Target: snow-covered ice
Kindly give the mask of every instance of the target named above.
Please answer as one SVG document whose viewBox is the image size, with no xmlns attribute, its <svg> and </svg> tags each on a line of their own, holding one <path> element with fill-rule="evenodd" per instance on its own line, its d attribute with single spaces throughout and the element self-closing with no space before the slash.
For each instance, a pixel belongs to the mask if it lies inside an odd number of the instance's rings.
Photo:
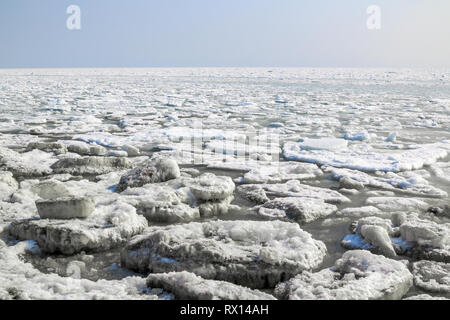
<svg viewBox="0 0 450 320">
<path fill-rule="evenodd" d="M 210 280 L 204 279 L 192 273 L 184 271 L 182 272 L 175 272 L 155 274 L 150 274 L 147 278 L 146 282 L 148 287 L 163 288 L 165 291 L 173 293 L 177 299 L 192 300 L 275 300 L 275 298 L 269 294 L 247 288 L 224 281 Z"/>
<path fill-rule="evenodd" d="M 441 293 L 450 293 L 450 264 L 423 260 L 424 261 L 419 261 L 413 264 L 414 283 L 420 288 L 427 291 Z"/>
<path fill-rule="evenodd" d="M 180 175 L 180 171 L 177 162 L 173 160 L 169 159 L 157 159 L 155 160 L 141 165 L 129 171 L 124 175 L 121 178 L 117 186 L 116 191 L 120 192 L 128 188 L 139 187 L 149 183 L 162 182 L 172 179 L 178 178 Z"/>
<path fill-rule="evenodd" d="M 104 300 L 109 299 L 113 300 L 132 299 L 145 299 L 154 300 L 159 298 L 156 294 L 149 294 L 143 289 L 146 288 L 145 279 L 138 277 L 128 277 L 121 280 L 106 280 L 92 281 L 85 279 L 79 279 L 71 277 L 62 277 L 53 273 L 49 274 L 43 273 L 33 267 L 31 263 L 24 262 L 21 258 L 25 253 L 35 248 L 36 244 L 32 241 L 26 241 L 20 242 L 12 246 L 8 246 L 0 239 L 0 300 L 11 300 L 15 299 L 36 300 L 53 300 L 57 299 L 66 300 L 87 300 L 100 299 Z"/>
<path fill-rule="evenodd" d="M 131 161 L 126 158 L 116 157 L 86 157 L 84 158 L 66 158 L 59 160 L 52 165 L 52 168 L 55 173 L 68 173 L 74 175 L 85 175 L 89 174 L 94 175 L 98 175 L 129 168 L 133 166 Z"/>
<path fill-rule="evenodd" d="M 278 285 L 275 291 L 278 297 L 293 300 L 304 300 L 308 299 L 333 300 L 371 300 L 380 299 L 385 300 L 390 299 L 394 300 L 402 298 L 413 284 L 413 277 L 405 264 L 399 261 L 392 260 L 379 255 L 374 255 L 367 251 L 356 250 L 346 252 L 341 259 L 337 260 L 333 267 L 315 273 L 305 272 L 286 282 Z"/>
<path fill-rule="evenodd" d="M 127 203 L 115 202 L 109 205 L 98 206 L 89 218 L 83 219 L 72 219 L 68 220 L 52 219 L 29 219 L 14 221 L 8 226 L 7 231 L 13 236 L 23 240 L 31 240 L 36 241 L 43 250 L 50 253 L 59 252 L 69 255 L 83 251 L 104 251 L 115 247 L 126 242 L 126 240 L 137 234 L 142 233 L 147 226 L 147 222 L 145 218 L 136 214 L 136 209 Z"/>
<path fill-rule="evenodd" d="M 450 224 L 438 224 L 434 222 L 418 219 L 412 219 L 407 221 L 400 226 L 400 232 L 403 238 L 408 241 L 417 242 L 419 245 L 428 246 L 439 248 L 443 248 L 450 245 L 450 234 L 449 232 Z"/>
<path fill-rule="evenodd" d="M 253 169 L 246 173 L 240 178 L 235 181 L 248 184 L 263 183 L 278 183 L 285 182 L 289 180 L 306 180 L 320 177 L 323 173 L 317 165 L 311 164 L 287 162 L 286 163 L 282 162 L 277 166 L 258 166 L 258 168 Z"/>
<path fill-rule="evenodd" d="M 326 246 L 320 241 L 314 240 L 309 233 L 305 232 L 295 223 L 276 221 L 259 222 L 255 221 L 219 221 L 199 223 L 195 222 L 167 227 L 150 227 L 145 234 L 134 238 L 128 243 L 121 256 L 122 266 L 142 272 L 153 273 L 172 271 L 189 271 L 207 279 L 223 280 L 253 288 L 262 288 L 273 287 L 279 282 L 287 279 L 305 270 L 310 270 L 319 266 L 326 254 Z"/>
<path fill-rule="evenodd" d="M 190 177 L 181 177 L 158 183 L 152 183 L 146 184 L 141 187 L 129 188 L 121 192 L 120 196 L 122 200 L 136 207 L 138 213 L 143 214 L 149 221 L 158 222 L 186 222 L 198 219 L 201 217 L 219 216 L 227 213 L 233 198 L 235 186 L 230 177 L 222 176 L 217 176 L 211 173 L 204 173 L 194 178 Z M 124 176 L 129 178 L 129 172 Z"/>
<path fill-rule="evenodd" d="M 320 199 L 328 203 L 345 203 L 350 202 L 350 199 L 338 192 L 327 188 L 316 187 L 301 183 L 297 180 L 290 180 L 285 183 L 279 184 L 251 184 L 239 186 L 236 190 L 246 197 L 249 192 L 252 193 L 257 189 L 263 198 L 264 195 L 278 197 L 295 197 L 315 199 Z"/>
<path fill-rule="evenodd" d="M 294 197 L 287 197 L 285 198 L 276 198 L 265 203 L 258 208 L 258 214 L 269 219 L 285 218 L 302 223 L 308 223 L 320 218 L 323 218 L 337 212 L 337 207 L 334 205 L 326 203 L 321 199 L 313 199 Z"/>
<path fill-rule="evenodd" d="M 411 174 L 408 178 L 403 177 L 397 174 L 391 172 L 373 177 L 366 173 L 354 170 L 333 168 L 328 168 L 325 172 L 330 172 L 335 179 L 339 180 L 341 185 L 344 187 L 350 186 L 357 189 L 362 189 L 365 187 L 370 187 L 385 190 L 389 190 L 401 193 L 419 196 L 442 198 L 448 197 L 448 193 L 430 185 L 427 180 L 418 175 Z"/>
<path fill-rule="evenodd" d="M 286 159 L 293 161 L 300 161 L 314 163 L 321 165 L 327 165 L 339 168 L 345 168 L 370 172 L 380 171 L 391 172 L 396 172 L 420 169 L 427 165 L 432 165 L 440 159 L 444 158 L 450 153 L 450 142 L 440 142 L 432 144 L 419 145 L 407 150 L 403 150 L 399 152 L 387 154 L 356 148 L 345 148 L 342 143 L 336 144 L 339 148 L 330 150 L 326 148 L 328 145 L 322 148 L 310 148 L 304 149 L 301 142 L 286 142 L 283 148 L 283 154 Z"/>
<path fill-rule="evenodd" d="M 381 210 L 388 211 L 402 211 L 404 210 L 412 212 L 419 210 L 425 210 L 429 206 L 428 203 L 423 200 L 414 198 L 392 197 L 370 197 L 366 199 L 365 204 L 370 206 L 374 206 Z"/>
</svg>

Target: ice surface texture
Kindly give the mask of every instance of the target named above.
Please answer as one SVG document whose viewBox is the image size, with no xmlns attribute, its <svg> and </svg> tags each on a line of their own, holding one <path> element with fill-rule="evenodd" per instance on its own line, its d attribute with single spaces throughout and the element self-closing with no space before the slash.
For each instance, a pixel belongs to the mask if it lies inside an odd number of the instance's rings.
<svg viewBox="0 0 450 320">
<path fill-rule="evenodd" d="M 134 235 L 141 233 L 147 226 L 147 222 L 145 218 L 136 214 L 135 208 L 125 203 L 117 202 L 110 205 L 97 207 L 94 213 L 88 219 L 77 219 L 63 220 L 57 219 L 25 220 L 13 221 L 8 228 L 10 234 L 22 240 L 35 240 L 43 250 L 50 253 L 59 252 L 66 254 L 72 254 L 83 251 L 104 251 L 125 243 L 130 238 Z"/>
<path fill-rule="evenodd" d="M 153 298 L 143 279 L 93 282 L 38 272 L 25 262 L 22 249 L 37 251 L 66 262 L 85 251 L 103 261 L 111 255 L 119 263 L 117 252 L 125 248 L 121 256 L 132 268 L 158 271 L 159 285 L 179 296 L 214 298 L 255 297 L 246 286 L 269 287 L 303 273 L 301 297 L 406 298 L 401 293 L 408 282 L 398 278 L 396 271 L 368 273 L 314 270 L 335 263 L 338 259 L 375 262 L 378 258 L 389 271 L 392 259 L 410 258 L 415 287 L 405 295 L 426 291 L 433 295 L 446 295 L 446 272 L 450 257 L 448 240 L 450 219 L 448 197 L 450 190 L 450 107 L 448 70 L 427 70 L 251 68 L 183 68 L 167 69 L 0 70 L 0 235 L 1 243 L 0 298 Z M 93 199 L 96 208 L 89 214 L 82 210 L 66 211 L 77 207 L 63 201 L 67 199 Z M 39 220 L 38 206 L 47 202 L 61 208 L 58 213 Z M 349 250 L 362 249 L 379 255 L 354 256 Z M 33 263 L 46 265 L 45 259 L 33 254 Z M 324 295 L 318 294 L 320 279 L 323 271 Z M 183 272 L 168 275 L 160 274 L 166 271 Z M 180 291 L 172 285 L 180 279 Z M 404 270 L 396 265 L 391 269 Z"/>
<path fill-rule="evenodd" d="M 415 214 L 408 216 L 401 212 L 397 212 L 391 215 L 391 220 L 373 216 L 362 218 L 358 220 L 354 229 L 354 234 L 345 236 L 341 243 L 344 248 L 349 249 L 365 249 L 378 252 L 388 257 L 395 257 L 396 253 L 413 257 L 417 259 L 423 259 L 446 262 L 450 262 L 450 223 L 439 224 L 435 222 L 418 218 Z"/>
<path fill-rule="evenodd" d="M 450 293 L 450 264 L 446 263 L 442 263 L 429 261 L 425 261 L 414 262 L 413 269 L 414 281 L 417 286 L 424 290 L 432 292 L 441 293 Z"/>
<path fill-rule="evenodd" d="M 105 299 L 121 300 L 124 299 L 158 299 L 158 296 L 151 294 L 143 294 L 146 288 L 145 279 L 138 277 L 130 277 L 119 280 L 100 280 L 95 282 L 85 279 L 79 279 L 71 277 L 62 277 L 55 274 L 46 274 L 42 273 L 33 267 L 32 264 L 24 262 L 21 256 L 38 246 L 32 241 L 24 241 L 12 246 L 8 246 L 0 240 L 0 300 L 19 299 L 47 300 L 64 299 L 82 300 Z"/>
<path fill-rule="evenodd" d="M 279 297 L 295 300 L 316 299 L 325 300 L 350 300 L 401 299 L 413 284 L 413 277 L 405 264 L 399 261 L 392 260 L 379 255 L 375 255 L 367 251 L 357 250 L 345 252 L 341 259 L 337 260 L 334 267 L 313 273 L 309 272 L 305 272 L 288 281 L 277 286 L 275 292 Z"/>
<path fill-rule="evenodd" d="M 194 223 L 149 229 L 145 235 L 137 236 L 130 241 L 122 253 L 121 260 L 124 267 L 143 272 L 155 273 L 173 271 L 189 271 L 207 279 L 223 280 L 253 288 L 260 288 L 273 287 L 280 281 L 285 280 L 304 270 L 309 270 L 318 266 L 322 261 L 326 253 L 326 246 L 320 241 L 314 240 L 310 234 L 300 229 L 298 224 L 278 221 L 263 222 L 247 221 L 212 221 L 214 222 Z"/>
<path fill-rule="evenodd" d="M 155 274 L 150 274 L 147 278 L 146 282 L 148 287 L 153 288 L 163 288 L 165 291 L 173 293 L 177 299 L 194 300 L 272 300 L 276 299 L 272 295 L 233 284 L 229 282 L 213 280 L 207 280 L 195 275 L 195 274 L 183 271 L 185 272 L 175 272 Z"/>
<path fill-rule="evenodd" d="M 302 223 L 306 223 L 311 222 L 320 218 L 323 218 L 336 212 L 338 208 L 334 205 L 328 204 L 321 199 L 314 199 L 290 197 L 284 198 L 276 198 L 265 203 L 259 208 L 258 213 L 261 217 L 266 217 L 270 219 L 275 218 L 285 218 Z"/>
<path fill-rule="evenodd" d="M 233 197 L 235 186 L 230 177 L 222 176 L 217 176 L 211 173 L 205 173 L 194 178 L 188 177 L 181 177 L 174 179 L 169 179 L 167 182 L 146 184 L 141 187 L 129 188 L 121 193 L 121 199 L 137 208 L 138 213 L 143 214 L 149 221 L 170 223 L 191 221 L 204 217 L 218 216 L 227 214 Z M 126 173 L 125 177 L 129 177 L 130 173 Z M 121 181 L 124 181 L 122 176 Z"/>
<path fill-rule="evenodd" d="M 180 175 L 180 171 L 177 162 L 171 159 L 157 159 L 147 163 L 133 169 L 129 171 L 124 175 L 121 178 L 116 188 L 116 192 L 120 192 L 128 188 L 139 187 L 144 185 L 150 183 L 164 182 L 168 180 L 178 178 Z"/>
<path fill-rule="evenodd" d="M 314 163 L 322 165 L 328 165 L 340 168 L 345 168 L 371 172 L 379 171 L 394 172 L 406 171 L 421 168 L 425 165 L 431 165 L 441 158 L 445 158 L 449 153 L 450 149 L 450 142 L 423 145 L 413 149 L 393 154 L 386 154 L 347 149 L 341 143 L 340 147 L 345 150 L 338 151 L 334 148 L 329 147 L 327 142 L 322 148 L 322 139 L 318 139 L 317 143 L 320 147 L 314 148 L 309 146 L 305 149 L 302 142 L 295 143 L 291 142 L 286 143 L 283 148 L 284 152 L 284 157 L 289 160 L 294 160 Z"/>
</svg>

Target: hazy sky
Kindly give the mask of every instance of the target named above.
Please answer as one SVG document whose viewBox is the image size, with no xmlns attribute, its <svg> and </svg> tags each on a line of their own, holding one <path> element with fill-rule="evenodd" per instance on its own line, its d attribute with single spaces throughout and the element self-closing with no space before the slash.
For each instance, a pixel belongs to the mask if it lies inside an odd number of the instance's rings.
<svg viewBox="0 0 450 320">
<path fill-rule="evenodd" d="M 450 67 L 450 0 L 214 0 L 0 0 L 0 68 L 11 67 L 140 67 L 163 66 L 287 66 L 340 67 Z M 81 30 L 68 30 L 66 26 L 67 15 L 66 10 L 71 3 L 81 7 Z M 381 8 L 381 30 L 368 30 L 366 26 L 367 15 L 366 8 L 373 3 Z"/>
</svg>

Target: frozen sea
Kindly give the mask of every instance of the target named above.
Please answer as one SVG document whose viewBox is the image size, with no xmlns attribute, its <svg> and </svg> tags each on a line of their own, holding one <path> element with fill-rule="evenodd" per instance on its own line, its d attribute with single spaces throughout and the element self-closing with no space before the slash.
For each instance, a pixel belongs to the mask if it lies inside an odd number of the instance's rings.
<svg viewBox="0 0 450 320">
<path fill-rule="evenodd" d="M 294 225 L 325 245 L 326 253 L 312 251 L 301 257 L 293 253 L 306 250 L 297 240 L 290 250 L 266 261 L 273 268 L 288 272 L 275 282 L 283 282 L 303 271 L 285 261 L 314 258 L 319 263 L 302 264 L 307 272 L 319 273 L 336 265 L 346 251 L 362 249 L 391 260 L 405 261 L 413 279 L 404 291 L 391 297 L 450 297 L 450 201 L 450 70 L 391 69 L 263 68 L 150 68 L 146 69 L 0 69 L 0 299 L 124 298 L 129 299 L 170 299 L 179 297 L 166 278 L 158 288 L 150 287 L 145 278 L 149 272 L 132 267 L 130 243 L 164 228 L 173 228 L 184 240 L 183 226 L 193 221 L 205 224 L 216 221 L 241 221 L 247 236 L 226 225 L 229 242 L 217 237 L 214 251 L 205 244 L 208 254 L 243 263 L 242 252 L 236 248 L 252 237 L 247 221 L 260 222 L 262 227 L 277 233 L 267 246 L 276 247 L 292 239 L 273 223 L 280 221 Z M 254 285 L 240 280 L 246 276 L 238 274 L 228 280 L 216 272 L 205 272 L 181 259 L 174 248 L 161 258 L 160 247 L 151 247 L 150 269 L 166 271 L 160 263 L 167 263 L 167 271 L 188 271 L 211 280 L 220 280 L 262 290 L 279 298 L 307 298 L 312 289 L 300 281 L 300 288 L 289 296 L 277 295 L 274 285 Z M 64 197 L 92 197 L 95 205 L 93 216 L 85 220 L 40 219 L 35 202 Z M 127 171 L 157 159 L 173 159 L 181 171 L 179 178 L 147 183 L 121 192 L 116 188 Z M 335 294 L 332 288 L 320 298 L 379 298 L 384 288 L 372 287 L 369 277 L 363 285 L 372 288 L 359 297 Z M 75 159 L 123 159 L 122 164 L 77 164 Z M 208 260 L 197 251 L 187 251 L 194 261 Z M 212 258 L 209 268 L 222 268 Z M 54 164 L 68 160 L 74 161 L 62 167 Z M 265 259 L 261 252 L 250 259 Z M 30 223 L 40 222 L 38 232 Z M 266 246 L 257 240 L 252 246 Z M 60 232 L 50 240 L 53 230 Z M 277 274 L 271 269 L 269 279 Z M 246 274 L 238 268 L 233 272 Z M 186 277 L 185 282 L 197 280 Z"/>
</svg>

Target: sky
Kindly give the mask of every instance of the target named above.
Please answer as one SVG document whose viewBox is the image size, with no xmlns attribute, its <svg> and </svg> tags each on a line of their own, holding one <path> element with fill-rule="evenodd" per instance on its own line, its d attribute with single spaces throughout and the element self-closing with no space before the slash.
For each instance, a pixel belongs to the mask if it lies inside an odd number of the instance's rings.
<svg viewBox="0 0 450 320">
<path fill-rule="evenodd" d="M 444 0 L 202 0 L 0 0 L 0 68 L 101 67 L 331 67 L 450 67 L 450 1 Z M 69 30 L 65 24 L 70 15 L 66 11 L 70 5 L 77 5 L 81 10 L 81 30 Z M 370 15 L 366 11 L 371 4 L 380 7 L 380 29 L 368 29 L 366 23 Z"/>
</svg>

